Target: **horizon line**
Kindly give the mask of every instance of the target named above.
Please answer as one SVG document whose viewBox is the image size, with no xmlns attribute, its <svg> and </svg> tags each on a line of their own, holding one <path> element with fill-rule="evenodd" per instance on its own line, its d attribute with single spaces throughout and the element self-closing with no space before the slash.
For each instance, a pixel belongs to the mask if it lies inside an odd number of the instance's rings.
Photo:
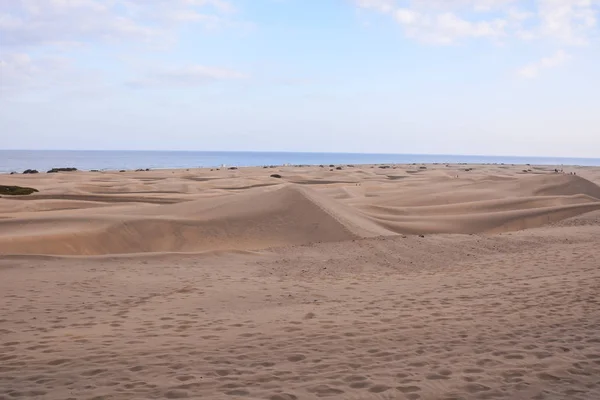
<svg viewBox="0 0 600 400">
<path fill-rule="evenodd" d="M 5 151 L 25 151 L 48 152 L 101 152 L 171 152 L 192 153 L 196 152 L 203 153 L 260 153 L 275 154 L 279 153 L 292 154 L 329 154 L 352 155 L 364 155 L 409 156 L 441 156 L 464 157 L 491 157 L 500 158 L 504 157 L 511 158 L 538 158 L 596 160 L 600 160 L 600 155 L 596 157 L 566 156 L 530 155 L 509 155 L 503 154 L 499 155 L 479 154 L 459 154 L 437 153 L 391 153 L 369 152 L 347 152 L 325 151 L 307 151 L 249 150 L 176 150 L 170 149 L 166 150 L 152 149 L 56 149 L 0 149 L 0 152 Z"/>
</svg>

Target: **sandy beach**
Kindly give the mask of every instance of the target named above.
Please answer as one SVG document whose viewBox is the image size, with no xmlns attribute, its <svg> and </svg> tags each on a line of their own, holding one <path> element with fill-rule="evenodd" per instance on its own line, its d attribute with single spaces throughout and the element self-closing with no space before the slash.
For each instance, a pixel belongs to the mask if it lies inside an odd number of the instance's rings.
<svg viewBox="0 0 600 400">
<path fill-rule="evenodd" d="M 563 174 L 548 166 L 422 164 L 167 170 L 112 172 L 70 172 L 0 175 L 0 184 L 33 187 L 40 191 L 28 196 L 0 197 L 0 399 L 272 399 L 600 399 L 600 167 L 563 167 Z"/>
</svg>

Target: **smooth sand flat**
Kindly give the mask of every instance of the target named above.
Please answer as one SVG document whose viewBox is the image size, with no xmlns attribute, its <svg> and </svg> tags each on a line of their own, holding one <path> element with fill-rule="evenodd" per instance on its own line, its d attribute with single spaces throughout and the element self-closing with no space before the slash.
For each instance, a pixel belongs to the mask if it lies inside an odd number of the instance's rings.
<svg viewBox="0 0 600 400">
<path fill-rule="evenodd" d="M 0 197 L 0 399 L 160 399 L 164 398 L 251 399 L 600 399 L 600 168 L 565 168 L 565 174 L 554 174 L 554 168 L 493 165 L 344 166 L 343 169 L 297 167 L 131 172 L 71 173 L 1 176 L 2 183 L 35 187 L 41 192 L 27 197 Z"/>
</svg>

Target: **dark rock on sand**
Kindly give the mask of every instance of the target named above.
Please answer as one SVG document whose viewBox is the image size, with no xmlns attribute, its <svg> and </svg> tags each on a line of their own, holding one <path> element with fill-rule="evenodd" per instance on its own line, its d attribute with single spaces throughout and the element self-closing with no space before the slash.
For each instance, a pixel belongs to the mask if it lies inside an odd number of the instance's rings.
<svg viewBox="0 0 600 400">
<path fill-rule="evenodd" d="M 40 172 L 34 169 L 27 169 L 22 173 L 25 174 L 36 174 Z"/>
<path fill-rule="evenodd" d="M 275 178 L 281 178 L 283 177 L 279 174 L 273 174 L 271 175 L 270 176 L 270 177 Z"/>
</svg>

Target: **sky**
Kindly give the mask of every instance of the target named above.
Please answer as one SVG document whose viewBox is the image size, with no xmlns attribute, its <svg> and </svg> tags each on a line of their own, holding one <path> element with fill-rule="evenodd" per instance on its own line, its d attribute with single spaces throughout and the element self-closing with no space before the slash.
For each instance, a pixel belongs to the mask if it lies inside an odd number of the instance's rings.
<svg viewBox="0 0 600 400">
<path fill-rule="evenodd" d="M 600 0 L 78 0 L 0 0 L 0 149 L 39 149 L 295 151 L 600 157 Z"/>
</svg>

